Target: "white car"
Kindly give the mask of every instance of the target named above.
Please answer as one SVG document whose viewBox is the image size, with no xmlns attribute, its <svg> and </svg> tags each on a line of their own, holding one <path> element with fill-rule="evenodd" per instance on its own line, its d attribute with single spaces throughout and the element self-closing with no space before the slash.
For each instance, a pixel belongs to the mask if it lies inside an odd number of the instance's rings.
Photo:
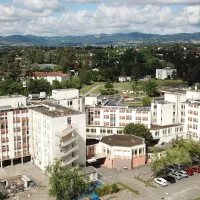
<svg viewBox="0 0 200 200">
<path fill-rule="evenodd" d="M 177 180 L 181 180 L 183 178 L 182 175 L 177 172 L 173 172 L 169 174 L 171 176 L 177 179 Z"/>
<path fill-rule="evenodd" d="M 183 178 L 188 178 L 188 175 L 185 171 L 182 170 L 178 171 L 179 175 L 180 173 Z"/>
<path fill-rule="evenodd" d="M 168 183 L 165 179 L 161 178 L 155 178 L 154 181 L 156 183 L 163 186 L 164 187 L 168 185 Z"/>
</svg>

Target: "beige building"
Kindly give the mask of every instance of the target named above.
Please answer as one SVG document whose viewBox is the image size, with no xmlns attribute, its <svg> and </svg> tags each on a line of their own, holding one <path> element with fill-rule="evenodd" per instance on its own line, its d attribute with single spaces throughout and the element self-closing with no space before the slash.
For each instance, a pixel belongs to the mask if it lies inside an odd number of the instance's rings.
<svg viewBox="0 0 200 200">
<path fill-rule="evenodd" d="M 63 164 L 68 165 L 75 165 L 77 164 L 82 165 L 86 165 L 86 136 L 85 129 L 86 131 L 85 120 L 85 114 L 70 109 L 62 106 L 50 103 L 44 103 L 38 107 L 30 110 L 30 133 L 32 136 L 31 146 L 32 146 L 31 150 L 32 160 L 37 166 L 43 170 L 50 164 L 52 164 L 55 158 L 61 159 Z"/>
</svg>

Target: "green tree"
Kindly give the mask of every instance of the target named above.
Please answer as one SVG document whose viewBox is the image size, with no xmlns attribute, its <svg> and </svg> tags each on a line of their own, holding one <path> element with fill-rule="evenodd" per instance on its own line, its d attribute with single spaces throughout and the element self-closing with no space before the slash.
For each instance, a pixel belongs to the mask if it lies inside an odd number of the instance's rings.
<svg viewBox="0 0 200 200">
<path fill-rule="evenodd" d="M 81 196 L 88 193 L 89 188 L 89 182 L 88 177 L 83 173 L 85 172 L 81 169 L 83 168 L 75 167 L 63 166 L 60 160 L 55 160 L 53 164 L 53 165 L 48 166 L 46 170 L 47 173 L 50 177 L 49 182 L 51 187 L 49 191 L 50 196 L 54 197 L 58 200 L 71 200 L 76 199 Z"/>
<path fill-rule="evenodd" d="M 155 175 L 156 178 L 158 172 L 164 167 L 164 165 L 161 159 L 159 158 L 158 153 L 158 149 L 156 148 L 155 147 L 152 158 L 151 168 Z"/>
<path fill-rule="evenodd" d="M 144 97 L 142 100 L 143 106 L 150 106 L 152 101 L 152 98 L 147 96 L 148 97 Z"/>
<path fill-rule="evenodd" d="M 52 89 L 61 89 L 61 85 L 59 81 L 57 80 L 53 80 L 52 85 Z"/>
<path fill-rule="evenodd" d="M 106 89 L 113 89 L 114 86 L 113 85 L 111 81 L 112 80 L 107 80 L 104 86 Z"/>
<path fill-rule="evenodd" d="M 148 96 L 152 97 L 157 95 L 158 94 L 157 83 L 153 80 L 148 81 L 147 83 L 145 83 L 143 87 L 143 91 L 145 91 Z"/>
<path fill-rule="evenodd" d="M 151 132 L 142 124 L 138 124 L 130 123 L 131 124 L 127 124 L 124 129 L 124 134 L 134 135 L 145 139 L 145 143 L 148 145 L 150 145 L 150 144 L 153 139 Z"/>
<path fill-rule="evenodd" d="M 83 86 L 82 85 L 81 81 L 79 77 L 73 77 L 71 81 L 73 88 L 75 88 L 79 89 Z"/>
</svg>

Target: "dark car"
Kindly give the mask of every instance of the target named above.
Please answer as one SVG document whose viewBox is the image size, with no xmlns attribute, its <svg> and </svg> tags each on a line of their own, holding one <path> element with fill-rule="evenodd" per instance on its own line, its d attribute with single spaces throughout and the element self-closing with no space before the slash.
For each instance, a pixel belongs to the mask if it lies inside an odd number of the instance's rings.
<svg viewBox="0 0 200 200">
<path fill-rule="evenodd" d="M 176 181 L 174 177 L 170 176 L 166 176 L 162 178 L 166 180 L 170 183 L 176 183 Z"/>
</svg>

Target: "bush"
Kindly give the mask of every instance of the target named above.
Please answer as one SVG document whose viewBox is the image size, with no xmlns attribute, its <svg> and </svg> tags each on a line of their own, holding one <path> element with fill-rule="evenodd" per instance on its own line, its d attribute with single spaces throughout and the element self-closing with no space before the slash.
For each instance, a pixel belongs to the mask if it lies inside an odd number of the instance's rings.
<svg viewBox="0 0 200 200">
<path fill-rule="evenodd" d="M 117 193 L 119 190 L 118 186 L 116 184 L 108 185 L 110 184 L 106 184 L 102 185 L 102 187 L 95 189 L 95 193 L 99 196 L 101 197 L 102 196 L 109 195 L 107 194 Z"/>
<path fill-rule="evenodd" d="M 116 185 L 118 184 L 113 184 L 111 185 L 112 189 L 112 193 L 117 193 L 119 190 L 118 186 Z"/>
</svg>

